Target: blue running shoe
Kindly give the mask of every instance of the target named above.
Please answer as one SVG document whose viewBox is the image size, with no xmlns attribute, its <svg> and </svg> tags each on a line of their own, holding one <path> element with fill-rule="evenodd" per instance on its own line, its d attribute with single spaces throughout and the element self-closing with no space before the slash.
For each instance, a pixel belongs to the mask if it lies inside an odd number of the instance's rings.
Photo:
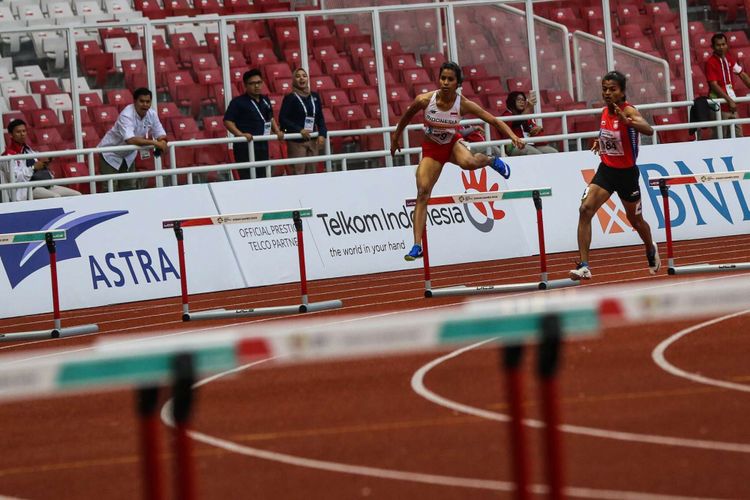
<svg viewBox="0 0 750 500">
<path fill-rule="evenodd" d="M 409 253 L 404 256 L 405 261 L 413 261 L 419 258 L 423 258 L 423 251 L 421 246 L 416 244 L 415 243 Z"/>
<path fill-rule="evenodd" d="M 506 163 L 498 156 L 494 156 L 489 166 L 494 170 L 500 174 L 503 178 L 507 179 L 511 176 L 511 171 L 510 166 Z"/>
</svg>

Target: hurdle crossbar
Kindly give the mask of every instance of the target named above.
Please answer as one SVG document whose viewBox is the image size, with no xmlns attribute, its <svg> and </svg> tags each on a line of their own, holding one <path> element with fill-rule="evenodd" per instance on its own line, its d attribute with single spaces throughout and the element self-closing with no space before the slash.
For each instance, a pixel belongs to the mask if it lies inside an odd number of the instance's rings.
<svg viewBox="0 0 750 500">
<path fill-rule="evenodd" d="M 166 229 L 173 229 L 177 240 L 180 270 L 182 305 L 182 317 L 183 321 L 202 319 L 215 319 L 248 317 L 264 315 L 283 315 L 319 311 L 339 308 L 343 306 L 341 300 L 332 300 L 316 302 L 309 302 L 308 297 L 304 247 L 302 218 L 311 217 L 313 213 L 310 208 L 300 209 L 208 216 L 163 221 L 162 226 Z M 217 309 L 191 312 L 189 308 L 189 297 L 187 283 L 183 228 L 190 227 L 244 223 L 252 223 L 285 219 L 292 219 L 296 229 L 300 278 L 301 298 L 300 304 L 238 309 Z"/>
<path fill-rule="evenodd" d="M 425 288 L 425 297 L 487 294 L 517 291 L 538 290 L 575 286 L 581 283 L 568 278 L 553 280 L 548 279 L 542 208 L 542 197 L 548 197 L 552 195 L 551 187 L 501 191 L 456 194 L 435 196 L 430 198 L 427 205 L 442 205 L 478 203 L 532 198 L 536 210 L 539 247 L 540 267 L 540 280 L 533 282 L 506 284 L 471 286 L 462 285 L 433 289 L 431 283 L 427 231 L 426 226 L 422 238 Z M 408 199 L 405 206 L 416 206 L 416 199 Z"/>
<path fill-rule="evenodd" d="M 705 263 L 682 266 L 675 265 L 669 198 L 669 186 L 679 185 L 702 184 L 750 179 L 750 170 L 749 171 L 715 172 L 684 175 L 668 176 L 649 179 L 649 186 L 658 186 L 662 195 L 667 251 L 667 270 L 669 275 L 750 270 L 750 262 L 713 264 Z"/>
<path fill-rule="evenodd" d="M 65 240 L 67 235 L 65 230 L 51 230 L 5 234 L 0 234 L 0 245 L 40 243 L 45 244 L 49 254 L 51 282 L 51 289 L 53 305 L 53 328 L 41 330 L 0 334 L 0 341 L 17 341 L 67 337 L 98 332 L 98 324 L 89 324 L 63 328 L 61 321 L 56 252 L 56 241 Z"/>
</svg>

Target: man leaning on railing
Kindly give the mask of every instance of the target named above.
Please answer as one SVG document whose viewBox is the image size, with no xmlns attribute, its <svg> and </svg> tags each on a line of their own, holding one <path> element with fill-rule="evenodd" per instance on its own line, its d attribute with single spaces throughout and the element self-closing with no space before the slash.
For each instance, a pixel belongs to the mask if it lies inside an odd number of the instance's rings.
<svg viewBox="0 0 750 500">
<path fill-rule="evenodd" d="M 148 88 L 138 88 L 133 93 L 133 103 L 126 106 L 121 112 L 116 122 L 100 142 L 98 147 L 130 145 L 141 146 L 151 146 L 155 147 L 154 154 L 158 155 L 167 150 L 167 134 L 159 119 L 155 110 L 151 109 L 152 93 Z M 127 173 L 133 171 L 136 155 L 140 154 L 142 159 L 147 159 L 152 152 L 148 149 L 143 149 L 139 151 L 119 151 L 102 153 L 99 165 L 101 174 Z M 125 190 L 131 190 L 136 188 L 136 179 L 132 178 L 114 181 L 116 191 Z"/>
</svg>

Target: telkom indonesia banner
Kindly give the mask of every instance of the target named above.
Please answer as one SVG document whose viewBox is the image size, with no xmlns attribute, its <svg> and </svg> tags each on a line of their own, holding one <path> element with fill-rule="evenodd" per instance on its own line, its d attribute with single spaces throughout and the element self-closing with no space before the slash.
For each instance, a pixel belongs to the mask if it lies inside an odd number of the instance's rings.
<svg viewBox="0 0 750 500">
<path fill-rule="evenodd" d="M 58 243 L 58 266 L 63 310 L 180 295 L 178 261 L 174 231 L 162 229 L 161 220 L 209 215 L 311 208 L 314 216 L 304 219 L 304 244 L 309 278 L 317 279 L 422 267 L 420 261 L 408 263 L 402 259 L 412 244 L 412 210 L 404 201 L 415 196 L 414 166 L 265 179 L 0 204 L 0 233 L 68 229 L 68 241 Z M 184 228 L 189 292 L 196 293 L 297 281 L 299 277 L 296 234 L 291 219 L 264 223 Z M 446 164 L 433 195 L 549 187 L 553 196 L 543 198 L 546 241 L 548 252 L 575 251 L 579 200 L 600 159 L 588 151 L 509 158 L 513 175 L 508 182 L 489 169 L 468 172 Z M 428 237 L 432 264 L 439 265 L 527 256 L 538 252 L 535 208 L 531 199 L 428 207 Z M 639 159 L 644 214 L 658 241 L 664 241 L 664 221 L 660 192 L 646 184 L 648 177 L 750 169 L 750 138 L 643 147 Z M 675 186 L 670 189 L 672 223 L 675 240 L 750 233 L 750 185 L 740 182 Z M 0 318 L 51 311 L 48 254 L 43 244 L 0 245 Z M 641 242 L 628 223 L 620 200 L 614 195 L 593 220 L 592 247 L 613 247 Z"/>
</svg>

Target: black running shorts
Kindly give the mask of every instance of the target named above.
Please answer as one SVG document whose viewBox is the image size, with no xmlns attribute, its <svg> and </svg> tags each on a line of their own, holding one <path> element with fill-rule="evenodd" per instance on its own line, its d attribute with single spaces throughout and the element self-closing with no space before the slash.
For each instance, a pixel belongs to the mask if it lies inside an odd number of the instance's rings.
<svg viewBox="0 0 750 500">
<path fill-rule="evenodd" d="M 601 162 L 591 183 L 603 188 L 611 194 L 616 192 L 621 200 L 628 202 L 635 202 L 641 199 L 639 180 L 640 176 L 640 172 L 637 166 L 626 168 L 612 168 L 602 163 Z"/>
</svg>

